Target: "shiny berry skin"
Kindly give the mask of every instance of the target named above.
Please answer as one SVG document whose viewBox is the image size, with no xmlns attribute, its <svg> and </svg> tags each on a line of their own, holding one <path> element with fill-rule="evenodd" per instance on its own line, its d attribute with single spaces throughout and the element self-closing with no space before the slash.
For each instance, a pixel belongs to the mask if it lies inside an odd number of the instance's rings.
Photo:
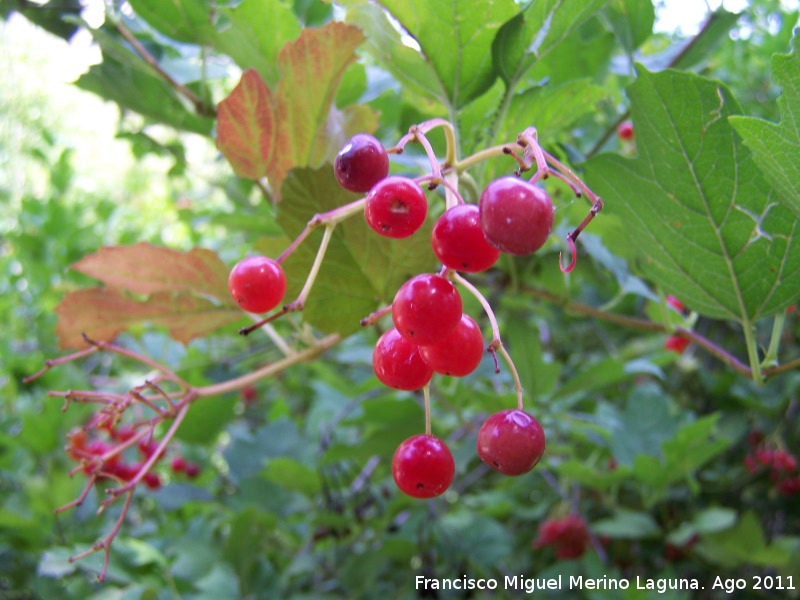
<svg viewBox="0 0 800 600">
<path fill-rule="evenodd" d="M 340 150 L 334 160 L 334 171 L 337 180 L 344 189 L 359 193 L 366 193 L 379 181 L 387 176 L 389 169 L 389 160 L 385 149 L 379 140 L 370 134 L 361 133 L 353 136 Z"/>
<path fill-rule="evenodd" d="M 432 379 L 433 369 L 424 361 L 417 345 L 401 336 L 396 329 L 392 328 L 383 333 L 376 344 L 373 353 L 372 361 L 374 371 L 378 379 L 386 386 L 405 391 L 414 391 L 422 388 Z"/>
<path fill-rule="evenodd" d="M 440 262 L 446 267 L 460 271 L 474 273 L 483 271 L 493 266 L 501 254 L 499 250 L 487 242 L 480 224 L 480 208 L 474 204 L 458 204 L 445 211 L 437 220 L 433 228 L 431 239 L 433 251 Z"/>
<path fill-rule="evenodd" d="M 545 449 L 545 434 L 539 422 L 534 417 L 519 409 L 507 409 L 491 415 L 480 428 L 477 439 L 477 451 L 480 457 L 487 465 L 505 475 L 516 476 L 529 472 L 540 461 Z"/>
<path fill-rule="evenodd" d="M 264 313 L 270 311 L 281 303 L 285 294 L 287 283 L 285 274 L 281 266 L 274 259 L 263 256 L 255 256 L 246 258 L 237 263 L 231 271 L 228 280 L 229 290 L 233 299 L 246 311 L 254 313 Z"/>
<path fill-rule="evenodd" d="M 381 180 L 372 187 L 367 195 L 364 210 L 365 218 L 369 226 L 376 232 L 385 237 L 397 239 L 410 237 L 420 228 L 426 219 L 428 207 L 426 196 L 420 185 L 408 178 L 397 176 L 392 176 Z"/>
<path fill-rule="evenodd" d="M 462 314 L 461 320 L 452 333 L 439 343 L 420 347 L 420 352 L 424 360 L 433 368 L 434 372 L 449 376 L 462 377 L 471 373 L 477 368 L 484 354 L 484 342 L 481 330 L 473 319 L 468 315 Z"/>
<path fill-rule="evenodd" d="M 617 130 L 617 134 L 620 139 L 626 141 L 632 140 L 634 136 L 634 131 L 632 121 L 628 120 L 625 120 L 618 125 Z"/>
<path fill-rule="evenodd" d="M 554 218 L 554 209 L 551 199 L 544 189 L 516 177 L 506 176 L 490 182 L 482 192 L 479 203 L 481 227 L 488 242 L 500 250 L 515 255 L 529 255 L 543 246 L 551 232 Z"/>
<path fill-rule="evenodd" d="M 414 498 L 431 498 L 440 495 L 446 491 L 454 478 L 455 466 L 453 457 L 447 445 L 440 439 L 432 435 L 418 434 L 407 439 L 398 446 L 392 461 L 392 472 L 396 484 L 401 491 Z"/>
<path fill-rule="evenodd" d="M 436 274 L 420 274 L 408 280 L 398 289 L 392 304 L 392 317 L 394 325 L 403 337 L 418 345 L 428 345 L 440 342 L 453 332 L 461 320 L 463 306 L 461 296 L 457 289 L 448 279 Z"/>
</svg>

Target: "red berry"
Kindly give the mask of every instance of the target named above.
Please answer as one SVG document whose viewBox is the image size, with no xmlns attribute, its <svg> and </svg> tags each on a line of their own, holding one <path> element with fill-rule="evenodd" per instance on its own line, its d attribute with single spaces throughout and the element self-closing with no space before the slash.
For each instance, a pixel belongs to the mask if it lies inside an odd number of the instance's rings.
<svg viewBox="0 0 800 600">
<path fill-rule="evenodd" d="M 231 270 L 228 281 L 229 289 L 232 297 L 244 310 L 254 313 L 264 313 L 273 309 L 282 301 L 286 291 L 286 276 L 281 266 L 274 259 L 263 256 L 255 256 L 243 259 Z"/>
<path fill-rule="evenodd" d="M 336 178 L 342 187 L 353 192 L 362 193 L 368 192 L 377 182 L 386 177 L 389 171 L 389 161 L 387 153 L 381 142 L 372 135 L 361 133 L 353 136 L 340 150 L 334 160 L 334 170 Z"/>
<path fill-rule="evenodd" d="M 155 440 L 151 440 L 153 439 L 147 441 L 143 440 L 139 442 L 138 447 L 139 451 L 145 459 L 149 459 L 158 449 L 159 443 Z M 163 449 L 159 455 L 159 459 L 163 458 L 166 452 L 166 449 Z"/>
<path fill-rule="evenodd" d="M 437 220 L 433 228 L 431 240 L 434 253 L 442 264 L 447 267 L 455 270 L 473 273 L 483 271 L 491 267 L 496 262 L 500 255 L 500 250 L 488 243 L 483 233 L 480 222 L 480 208 L 474 204 L 458 204 L 445 211 Z"/>
<path fill-rule="evenodd" d="M 186 476 L 192 479 L 196 478 L 200 473 L 200 468 L 198 464 L 192 462 L 186 463 L 185 472 Z"/>
<path fill-rule="evenodd" d="M 664 345 L 664 349 L 668 351 L 674 352 L 678 354 L 682 354 L 686 349 L 690 343 L 690 339 L 677 335 L 671 335 L 666 338 Z"/>
<path fill-rule="evenodd" d="M 479 365 L 484 353 L 484 343 L 482 333 L 475 321 L 468 315 L 462 314 L 461 320 L 452 333 L 439 343 L 420 347 L 420 352 L 423 358 L 437 373 L 457 377 L 462 377 L 474 371 Z"/>
<path fill-rule="evenodd" d="M 480 223 L 487 241 L 501 251 L 516 255 L 528 255 L 542 247 L 550 234 L 553 225 L 554 211 L 552 201 L 544 189 L 519 178 L 508 176 L 493 180 L 483 191 L 480 198 Z"/>
<path fill-rule="evenodd" d="M 670 295 L 666 295 L 666 301 L 667 305 L 671 307 L 679 313 L 683 313 L 685 310 L 683 303 L 675 297 Z"/>
<path fill-rule="evenodd" d="M 109 474 L 116 477 L 122 481 L 126 482 L 131 480 L 139 472 L 140 465 L 132 465 L 127 463 L 119 462 L 108 469 Z"/>
<path fill-rule="evenodd" d="M 407 439 L 400 444 L 394 455 L 392 463 L 392 471 L 395 482 L 399 489 L 408 495 L 417 498 L 429 498 L 437 496 L 446 491 L 453 479 L 455 471 L 455 465 L 453 457 L 447 445 L 440 439 L 432 435 L 418 434 Z"/>
<path fill-rule="evenodd" d="M 109 431 L 111 438 L 117 441 L 122 442 L 128 441 L 130 439 L 136 434 L 135 429 L 130 426 L 125 425 L 114 428 Z"/>
<path fill-rule="evenodd" d="M 538 535 L 532 544 L 535 549 L 547 546 L 554 546 L 556 550 L 556 558 L 561 559 L 568 559 L 577 558 L 583 555 L 589 543 L 589 534 L 587 524 L 580 515 L 569 515 L 560 519 L 547 519 L 540 526 Z"/>
<path fill-rule="evenodd" d="M 633 139 L 634 135 L 633 123 L 629 120 L 625 120 L 618 125 L 617 130 L 617 134 L 620 139 L 627 141 Z"/>
<path fill-rule="evenodd" d="M 419 346 L 401 336 L 397 329 L 393 328 L 385 332 L 379 339 L 374 349 L 372 361 L 374 371 L 378 379 L 386 386 L 407 391 L 414 391 L 422 388 L 430 381 L 434 371 L 425 361 L 420 353 Z"/>
<path fill-rule="evenodd" d="M 772 460 L 772 467 L 775 471 L 789 473 L 793 473 L 797 468 L 797 461 L 794 455 L 784 450 L 776 450 L 773 455 Z"/>
<path fill-rule="evenodd" d="M 534 417 L 519 409 L 507 409 L 491 415 L 480 428 L 477 439 L 477 450 L 480 457 L 487 465 L 506 475 L 515 476 L 529 472 L 540 461 L 545 449 L 545 434 L 539 422 Z"/>
<path fill-rule="evenodd" d="M 436 274 L 422 274 L 409 279 L 398 290 L 392 302 L 392 318 L 395 326 L 402 336 L 418 345 L 431 345 L 443 340 L 454 331 L 461 320 L 463 306 L 461 296 L 457 289 L 448 279 Z"/>
<path fill-rule="evenodd" d="M 796 494 L 800 493 L 800 476 L 796 476 L 784 479 L 776 484 L 777 490 L 783 495 L 788 496 L 792 496 Z"/>
<path fill-rule="evenodd" d="M 143 476 L 142 480 L 146 487 L 150 489 L 159 489 L 161 486 L 161 480 L 158 474 L 151 471 L 149 471 Z"/>
<path fill-rule="evenodd" d="M 184 457 L 180 456 L 173 457 L 171 464 L 171 468 L 174 473 L 184 472 L 186 468 L 187 463 Z"/>
<path fill-rule="evenodd" d="M 240 390 L 240 395 L 244 403 L 248 405 L 254 403 L 258 399 L 258 395 L 257 391 L 255 387 L 251 385 L 248 385 Z"/>
<path fill-rule="evenodd" d="M 426 219 L 428 207 L 426 196 L 420 185 L 408 178 L 396 176 L 392 176 L 381 180 L 375 186 L 371 188 L 366 198 L 364 209 L 365 218 L 369 226 L 376 232 L 385 237 L 397 239 L 406 238 L 414 234 L 422 225 Z"/>
</svg>

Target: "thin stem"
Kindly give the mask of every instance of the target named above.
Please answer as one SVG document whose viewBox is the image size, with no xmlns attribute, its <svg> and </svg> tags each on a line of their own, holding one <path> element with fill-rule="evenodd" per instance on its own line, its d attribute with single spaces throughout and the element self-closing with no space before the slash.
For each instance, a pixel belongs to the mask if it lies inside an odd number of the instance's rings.
<svg viewBox="0 0 800 600">
<path fill-rule="evenodd" d="M 783 310 L 775 316 L 769 345 L 767 350 L 766 355 L 761 363 L 762 367 L 769 367 L 778 365 L 778 355 L 780 344 L 782 334 L 786 318 L 786 314 Z"/>
<path fill-rule="evenodd" d="M 511 144 L 503 144 L 481 150 L 453 164 L 452 167 L 459 173 L 466 171 L 477 164 L 492 158 L 500 157 L 508 155 Z"/>
<path fill-rule="evenodd" d="M 91 345 L 89 347 L 61 357 L 53 359 L 45 360 L 44 367 L 35 373 L 23 379 L 22 383 L 27 384 L 37 379 L 50 370 L 62 364 L 80 359 L 84 357 L 92 354 L 100 350 L 99 346 Z"/>
<path fill-rule="evenodd" d="M 336 224 L 335 223 L 326 225 L 321 242 L 303 288 L 296 299 L 291 304 L 293 310 L 302 309 L 315 281 L 321 267 Z"/>
<path fill-rule="evenodd" d="M 107 491 L 111 497 L 102 503 L 98 512 L 102 511 L 105 507 L 125 492 L 132 491 L 157 461 L 160 460 L 189 410 L 192 401 L 196 396 L 190 393 L 184 398 L 183 403 L 174 420 L 154 451 L 139 469 L 135 476 L 130 479 L 127 483 L 119 488 Z"/>
<path fill-rule="evenodd" d="M 159 65 L 157 60 L 153 57 L 128 28 L 120 22 L 117 22 L 115 26 L 124 39 L 132 46 L 139 56 L 161 76 L 169 85 L 186 98 L 194 105 L 196 112 L 200 115 L 209 117 L 213 117 L 217 114 L 215 108 L 207 104 L 191 90 L 178 82 L 173 78 Z"/>
<path fill-rule="evenodd" d="M 281 372 L 295 364 L 313 359 L 339 343 L 342 338 L 340 334 L 331 334 L 319 340 L 313 345 L 275 362 L 266 365 L 256 370 L 239 377 L 222 382 L 194 389 L 193 399 L 206 398 L 240 390 L 261 380 Z"/>
<path fill-rule="evenodd" d="M 423 147 L 431 165 L 431 179 L 435 181 L 441 180 L 441 170 L 436 156 L 431 144 L 425 135 L 417 129 L 412 128 L 414 131 L 415 138 Z"/>
<path fill-rule="evenodd" d="M 424 134 L 438 127 L 442 128 L 445 136 L 446 150 L 444 165 L 449 166 L 454 165 L 457 161 L 458 146 L 457 143 L 457 135 L 455 130 L 454 121 L 441 118 L 434 118 L 417 125 L 415 130 Z"/>
<path fill-rule="evenodd" d="M 430 436 L 432 431 L 431 422 L 431 416 L 430 393 L 430 385 L 428 382 L 423 388 L 424 407 L 425 413 L 425 434 Z"/>
<path fill-rule="evenodd" d="M 478 300 L 485 312 L 489 320 L 492 331 L 493 341 L 500 341 L 500 331 L 498 323 L 490 304 L 480 291 L 471 283 L 455 271 L 451 271 L 450 277 L 457 283 L 465 288 Z"/>
<path fill-rule="evenodd" d="M 764 384 L 764 380 L 761 368 L 761 362 L 758 357 L 758 347 L 755 332 L 755 325 L 747 321 L 742 323 L 750 367 L 753 381 L 760 386 Z"/>
<path fill-rule="evenodd" d="M 478 289 L 456 272 L 452 272 L 451 276 L 453 280 L 467 289 L 480 303 L 486 313 L 491 325 L 493 337 L 488 349 L 491 354 L 499 353 L 506 363 L 510 371 L 515 382 L 515 387 L 517 396 L 518 408 L 522 411 L 523 401 L 523 390 L 519 374 L 511 357 L 503 345 L 500 336 L 499 326 L 491 306 L 488 301 Z"/>
</svg>

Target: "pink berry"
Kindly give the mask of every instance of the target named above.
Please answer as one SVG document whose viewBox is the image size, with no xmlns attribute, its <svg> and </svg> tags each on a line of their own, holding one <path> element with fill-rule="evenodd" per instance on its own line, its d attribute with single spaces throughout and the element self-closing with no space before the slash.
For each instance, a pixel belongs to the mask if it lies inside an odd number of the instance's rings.
<svg viewBox="0 0 800 600">
<path fill-rule="evenodd" d="M 516 255 L 529 255 L 543 246 L 551 232 L 554 218 L 554 208 L 550 197 L 544 189 L 516 177 L 507 176 L 491 181 L 483 191 L 480 198 L 480 223 L 487 241 L 501 251 Z"/>
<path fill-rule="evenodd" d="M 480 457 L 488 466 L 506 475 L 515 476 L 530 472 L 541 458 L 545 449 L 545 434 L 539 422 L 534 417 L 519 409 L 508 409 L 493 414 L 484 423 L 479 431 L 477 439 L 477 450 Z"/>
</svg>

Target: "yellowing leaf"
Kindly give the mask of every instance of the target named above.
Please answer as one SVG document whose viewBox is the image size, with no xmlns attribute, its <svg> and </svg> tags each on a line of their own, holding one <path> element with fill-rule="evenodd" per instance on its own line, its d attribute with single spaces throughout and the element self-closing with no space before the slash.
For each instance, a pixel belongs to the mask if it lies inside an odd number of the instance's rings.
<svg viewBox="0 0 800 600">
<path fill-rule="evenodd" d="M 228 268 L 212 250 L 200 248 L 182 252 L 142 242 L 128 246 L 104 247 L 78 261 L 72 268 L 104 283 L 105 287 L 95 287 L 69 292 L 55 310 L 58 316 L 57 333 L 62 349 L 85 346 L 84 334 L 94 340 L 109 341 L 131 326 L 143 323 L 165 326 L 175 340 L 186 343 L 240 319 L 243 313 L 231 298 L 227 286 Z"/>
<path fill-rule="evenodd" d="M 356 27 L 336 22 L 318 29 L 304 29 L 297 40 L 284 46 L 278 59 L 282 76 L 276 91 L 276 114 L 279 125 L 276 143 L 279 149 L 268 169 L 268 174 L 274 189 L 278 188 L 280 183 L 291 168 L 298 166 L 318 167 L 329 155 L 326 139 L 328 135 L 327 126 L 336 91 L 346 68 L 355 58 L 355 50 L 365 37 Z"/>
<path fill-rule="evenodd" d="M 240 177 L 256 179 L 266 176 L 275 136 L 275 120 L 272 93 L 256 70 L 248 69 L 242 76 L 241 80 L 228 97 L 218 104 L 217 146 Z"/>
<path fill-rule="evenodd" d="M 94 278 L 108 286 L 122 289 L 138 294 L 150 294 L 156 292 L 190 290 L 197 293 L 211 296 L 221 301 L 233 304 L 229 297 L 227 282 L 229 270 L 213 251 L 202 248 L 194 248 L 186 253 L 141 242 L 133 245 L 104 247 L 92 254 L 86 256 L 73 265 L 72 269 Z"/>
<path fill-rule="evenodd" d="M 65 349 L 85 346 L 84 334 L 94 340 L 109 341 L 132 325 L 147 323 L 165 326 L 173 339 L 185 343 L 238 320 L 242 317 L 241 311 L 229 305 L 220 304 L 188 292 L 161 292 L 151 295 L 146 301 L 140 301 L 115 288 L 107 287 L 94 287 L 69 292 L 57 307 L 58 323 L 56 329 L 60 347 Z"/>
<path fill-rule="evenodd" d="M 276 63 L 281 76 L 276 88 L 272 91 L 254 69 L 247 70 L 238 85 L 218 106 L 217 145 L 239 176 L 255 180 L 266 176 L 276 196 L 287 173 L 294 167 L 317 167 L 331 158 L 351 134 L 361 131 L 372 131 L 378 126 L 374 111 L 365 107 L 337 109 L 334 105 L 335 96 L 345 70 L 356 59 L 355 50 L 365 38 L 358 28 L 334 21 L 323 27 L 303 30 L 297 40 L 287 43 L 281 50 Z"/>
</svg>

